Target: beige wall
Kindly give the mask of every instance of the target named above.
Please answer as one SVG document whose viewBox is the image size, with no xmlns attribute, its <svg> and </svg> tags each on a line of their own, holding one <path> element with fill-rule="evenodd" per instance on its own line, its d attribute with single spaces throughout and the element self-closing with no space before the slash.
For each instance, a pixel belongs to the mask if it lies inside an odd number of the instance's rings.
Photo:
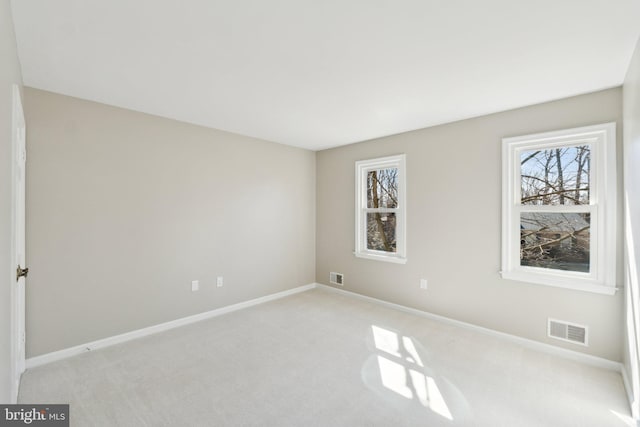
<svg viewBox="0 0 640 427">
<path fill-rule="evenodd" d="M 634 398 L 633 409 L 635 417 L 640 418 L 640 382 L 639 378 L 640 364 L 638 357 L 640 351 L 638 339 L 640 331 L 638 329 L 640 322 L 640 222 L 640 41 L 639 41 L 626 76 L 623 88 L 624 126 L 624 183 L 626 204 L 625 239 L 628 263 L 625 280 L 625 312 L 626 316 L 625 329 L 626 334 L 624 358 L 625 367 L 634 388 Z"/>
<path fill-rule="evenodd" d="M 15 268 L 11 251 L 12 243 L 11 216 L 13 207 L 11 203 L 11 187 L 12 177 L 11 173 L 12 143 L 11 135 L 12 123 L 12 88 L 14 84 L 22 85 L 21 71 L 16 49 L 16 42 L 11 14 L 10 0 L 0 0 L 0 175 L 0 279 L 0 334 L 0 403 L 10 402 L 11 386 L 11 299 L 10 287 L 14 285 Z"/>
<path fill-rule="evenodd" d="M 27 207 L 27 247 L 30 271 L 27 293 L 27 358 L 314 282 L 315 236 L 315 152 L 303 150 L 28 88 L 24 88 L 28 132 Z M 200 292 L 191 292 L 191 280 L 200 280 Z M 215 286 L 216 276 L 225 276 L 222 289 Z"/>
<path fill-rule="evenodd" d="M 330 270 L 345 274 L 344 289 L 527 338 L 618 361 L 622 358 L 622 295 L 608 296 L 504 280 L 499 277 L 501 248 L 501 138 L 615 121 L 618 125 L 618 142 L 621 149 L 622 91 L 618 88 L 600 92 L 397 135 L 317 153 L 317 216 L 316 281 L 327 284 Z M 407 265 L 401 265 L 356 258 L 352 253 L 354 249 L 354 161 L 406 152 L 407 170 Z M 588 348 L 546 338 L 546 326 L 548 316 L 590 326 L 590 344 Z M 429 288 L 426 292 L 419 289 L 419 278 L 428 278 Z"/>
<path fill-rule="evenodd" d="M 323 151 L 311 152 L 27 88 L 25 102 L 28 126 L 27 249 L 31 269 L 27 298 L 27 356 L 30 357 L 238 302 L 316 281 L 327 284 L 329 271 L 345 273 L 345 289 L 528 338 L 614 360 L 622 360 L 622 293 L 612 297 L 499 279 L 501 182 L 500 148 L 503 137 L 616 121 L 621 145 L 622 96 L 619 88 Z M 408 193 L 408 264 L 399 265 L 354 258 L 354 161 L 398 153 L 407 153 Z M 547 316 L 585 324 L 590 326 L 590 347 L 584 348 L 546 338 Z M 189 282 L 199 278 L 202 290 L 192 294 Z M 419 290 L 419 278 L 429 279 L 429 291 Z M 216 288 L 214 283 L 217 275 L 225 276 L 225 287 Z"/>
</svg>

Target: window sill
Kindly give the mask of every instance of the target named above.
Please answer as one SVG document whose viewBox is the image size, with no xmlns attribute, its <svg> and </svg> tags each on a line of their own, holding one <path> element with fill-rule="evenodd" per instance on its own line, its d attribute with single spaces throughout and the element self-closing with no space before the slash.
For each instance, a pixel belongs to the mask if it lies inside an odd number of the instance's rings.
<svg viewBox="0 0 640 427">
<path fill-rule="evenodd" d="M 602 284 L 593 280 L 583 280 L 559 276 L 536 274 L 525 272 L 513 271 L 507 272 L 500 272 L 502 279 L 512 280 L 535 284 L 587 292 L 605 295 L 614 295 L 618 289 L 617 287 Z"/>
<path fill-rule="evenodd" d="M 407 264 L 407 259 L 403 257 L 393 256 L 379 255 L 375 254 L 363 253 L 354 252 L 354 255 L 358 258 L 368 259 L 393 263 L 400 264 Z"/>
</svg>

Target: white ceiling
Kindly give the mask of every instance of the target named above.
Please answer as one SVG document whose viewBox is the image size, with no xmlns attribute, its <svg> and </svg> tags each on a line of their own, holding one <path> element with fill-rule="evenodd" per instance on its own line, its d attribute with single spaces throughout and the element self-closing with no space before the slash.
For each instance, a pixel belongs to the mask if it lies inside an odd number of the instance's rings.
<svg viewBox="0 0 640 427">
<path fill-rule="evenodd" d="M 28 86 L 313 150 L 331 147 L 621 85 L 640 31 L 640 1 L 634 0 L 174 0 L 13 0 L 13 10 L 24 83 Z"/>
</svg>

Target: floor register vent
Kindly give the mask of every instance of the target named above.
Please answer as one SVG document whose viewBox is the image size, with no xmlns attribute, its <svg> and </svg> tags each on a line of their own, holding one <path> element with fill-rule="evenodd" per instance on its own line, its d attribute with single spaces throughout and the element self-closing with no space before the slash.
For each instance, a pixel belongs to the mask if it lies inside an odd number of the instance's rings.
<svg viewBox="0 0 640 427">
<path fill-rule="evenodd" d="M 343 274 L 334 272 L 330 272 L 330 283 L 338 285 L 343 286 Z"/>
<path fill-rule="evenodd" d="M 588 345 L 588 328 L 587 326 L 554 319 L 548 319 L 548 336 L 560 340 L 586 346 Z"/>
</svg>

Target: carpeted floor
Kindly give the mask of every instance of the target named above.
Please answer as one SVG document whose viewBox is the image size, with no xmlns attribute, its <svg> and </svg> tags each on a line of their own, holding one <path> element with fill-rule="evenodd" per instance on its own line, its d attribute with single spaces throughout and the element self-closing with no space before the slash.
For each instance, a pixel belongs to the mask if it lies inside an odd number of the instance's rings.
<svg viewBox="0 0 640 427">
<path fill-rule="evenodd" d="M 620 374 L 527 349 L 497 338 L 409 314 L 355 298 L 317 289 L 194 324 L 28 370 L 23 376 L 19 403 L 70 403 L 71 426 L 480 426 L 496 427 L 555 426 L 628 426 L 629 410 Z"/>
</svg>

